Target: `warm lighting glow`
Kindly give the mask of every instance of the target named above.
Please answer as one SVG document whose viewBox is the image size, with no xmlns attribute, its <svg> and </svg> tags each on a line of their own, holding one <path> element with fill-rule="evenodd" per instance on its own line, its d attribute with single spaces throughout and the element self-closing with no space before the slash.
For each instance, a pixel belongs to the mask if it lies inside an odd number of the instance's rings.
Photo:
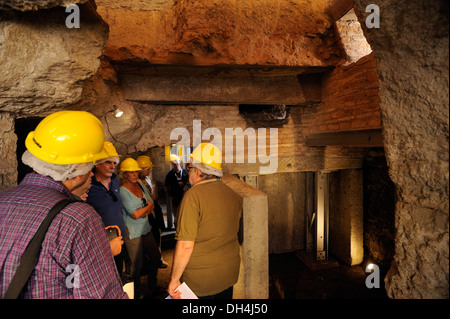
<svg viewBox="0 0 450 319">
<path fill-rule="evenodd" d="M 122 110 L 118 109 L 116 109 L 114 113 L 114 115 L 117 119 L 118 118 L 122 116 L 124 112 Z"/>
<path fill-rule="evenodd" d="M 121 116 L 125 113 L 122 110 L 115 105 L 113 105 L 113 107 L 114 109 L 107 112 L 112 112 L 116 118 L 122 117 Z"/>
</svg>

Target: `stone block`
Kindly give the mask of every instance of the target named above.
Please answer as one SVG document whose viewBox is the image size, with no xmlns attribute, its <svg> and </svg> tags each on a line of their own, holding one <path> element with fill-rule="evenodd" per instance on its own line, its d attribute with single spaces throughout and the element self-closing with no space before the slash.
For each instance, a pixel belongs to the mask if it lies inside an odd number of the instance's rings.
<svg viewBox="0 0 450 319">
<path fill-rule="evenodd" d="M 269 296 L 269 266 L 268 262 L 269 258 L 268 243 L 268 203 L 266 194 L 231 175 L 225 174 L 222 181 L 236 192 L 242 201 L 243 208 L 242 223 L 241 265 L 239 279 L 234 288 L 233 298 L 238 299 L 267 299 Z"/>
</svg>

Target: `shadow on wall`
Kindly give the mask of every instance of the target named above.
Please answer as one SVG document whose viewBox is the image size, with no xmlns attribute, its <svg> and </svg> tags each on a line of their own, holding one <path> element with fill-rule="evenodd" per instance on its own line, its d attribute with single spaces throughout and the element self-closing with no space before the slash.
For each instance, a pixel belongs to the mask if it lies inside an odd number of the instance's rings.
<svg viewBox="0 0 450 319">
<path fill-rule="evenodd" d="M 395 186 L 390 178 L 385 155 L 383 149 L 375 149 L 368 154 L 363 163 L 364 211 L 364 249 L 365 261 L 375 263 L 380 267 L 380 271 L 384 278 L 391 265 L 395 251 L 395 213 L 396 193 Z"/>
<path fill-rule="evenodd" d="M 25 140 L 29 132 L 33 131 L 39 123 L 43 118 L 39 117 L 30 117 L 28 118 L 24 118 L 16 119 L 15 124 L 15 132 L 17 136 L 17 145 L 16 152 L 18 165 L 17 169 L 18 173 L 17 184 L 19 184 L 27 173 L 34 171 L 30 167 L 22 163 L 22 156 L 26 149 L 25 144 Z"/>
</svg>

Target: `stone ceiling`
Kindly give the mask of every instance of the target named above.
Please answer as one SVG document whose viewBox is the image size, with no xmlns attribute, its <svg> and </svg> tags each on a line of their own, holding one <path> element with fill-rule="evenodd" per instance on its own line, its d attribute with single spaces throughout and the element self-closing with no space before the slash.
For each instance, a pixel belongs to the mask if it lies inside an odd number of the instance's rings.
<svg viewBox="0 0 450 319">
<path fill-rule="evenodd" d="M 250 75 L 289 75 L 324 71 L 342 63 L 344 58 L 338 36 L 335 30 L 335 21 L 351 8 L 353 1 L 324 0 L 310 1 L 303 0 L 285 1 L 260 0 L 256 1 L 219 0 L 168 0 L 152 1 L 108 0 L 89 1 L 83 0 L 44 0 L 36 1 L 4 0 L 0 6 L 0 111 L 8 111 L 19 117 L 47 114 L 55 110 L 68 108 L 81 102 L 84 85 L 98 70 L 101 59 L 107 58 L 119 73 L 139 72 L 155 65 L 183 66 L 189 75 L 189 67 L 209 66 L 236 71 L 235 76 L 243 72 Z M 80 8 L 81 27 L 77 29 L 68 29 L 65 24 L 67 14 L 64 7 L 69 3 L 77 3 Z"/>
<path fill-rule="evenodd" d="M 205 65 L 261 65 L 284 66 L 330 66 L 340 62 L 341 54 L 334 28 L 335 21 L 351 7 L 353 1 L 299 0 L 292 1 L 254 0 L 250 1 L 222 0 L 218 1 L 168 0 L 140 2 L 129 0 L 97 0 L 98 12 L 111 28 L 104 54 L 114 61 L 148 62 L 158 64 Z"/>
</svg>

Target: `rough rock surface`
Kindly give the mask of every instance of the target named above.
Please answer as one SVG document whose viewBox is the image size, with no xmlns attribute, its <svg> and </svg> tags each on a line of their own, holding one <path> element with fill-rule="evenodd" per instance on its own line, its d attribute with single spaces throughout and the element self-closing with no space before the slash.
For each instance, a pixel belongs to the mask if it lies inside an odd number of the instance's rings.
<svg viewBox="0 0 450 319">
<path fill-rule="evenodd" d="M 333 25 L 337 16 L 345 13 L 346 0 L 339 5 L 334 1 L 317 0 L 312 3 L 306 0 L 284 1 L 263 0 L 259 1 L 213 0 L 169 0 L 147 3 L 118 0 L 97 0 L 99 14 L 110 24 L 111 30 L 105 54 L 113 60 L 124 61 L 135 61 L 157 63 L 204 65 L 218 64 L 253 65 L 288 65 L 315 66 L 334 65 L 342 60 L 342 54 Z"/>
<path fill-rule="evenodd" d="M 449 292 L 449 110 L 448 106 L 449 92 L 449 36 L 448 25 L 449 9 L 447 1 L 399 1 L 381 0 L 377 2 L 380 9 L 380 28 L 365 29 L 366 35 L 377 60 L 377 69 L 379 77 L 380 104 L 386 155 L 391 179 L 397 188 L 395 253 L 394 262 L 385 280 L 389 296 L 395 298 L 449 298 Z M 364 24 L 366 6 L 373 2 L 369 0 L 357 0 L 357 8 L 362 17 L 360 21 Z"/>
<path fill-rule="evenodd" d="M 0 191 L 6 189 L 11 186 L 15 185 L 17 178 L 17 174 L 16 145 L 17 137 L 14 131 L 14 126 L 12 116 L 4 112 L 0 112 L 0 181 Z"/>
<path fill-rule="evenodd" d="M 27 11 L 34 10 L 47 9 L 59 6 L 66 6 L 72 4 L 81 4 L 87 2 L 91 0 L 3 0 L 0 3 L 0 10 L 7 10 L 9 9 L 21 11 Z"/>
<path fill-rule="evenodd" d="M 384 151 L 384 149 L 372 149 L 365 158 L 363 166 L 364 178 L 364 216 L 364 239 L 365 259 L 378 265 L 382 274 L 385 275 L 391 265 L 394 254 L 395 214 L 395 185 L 390 179 Z"/>
<path fill-rule="evenodd" d="M 102 55 L 108 32 L 108 27 L 95 12 L 94 8 L 90 5 L 79 5 L 80 11 L 80 28 L 67 29 L 65 21 L 68 15 L 63 8 L 57 8 L 29 12 L 9 11 L 1 11 L 0 28 L 0 80 L 0 110 L 13 112 L 21 116 L 28 115 L 44 114 L 59 108 L 66 108 L 80 100 L 84 81 L 95 74 L 100 64 L 99 59 Z"/>
</svg>

